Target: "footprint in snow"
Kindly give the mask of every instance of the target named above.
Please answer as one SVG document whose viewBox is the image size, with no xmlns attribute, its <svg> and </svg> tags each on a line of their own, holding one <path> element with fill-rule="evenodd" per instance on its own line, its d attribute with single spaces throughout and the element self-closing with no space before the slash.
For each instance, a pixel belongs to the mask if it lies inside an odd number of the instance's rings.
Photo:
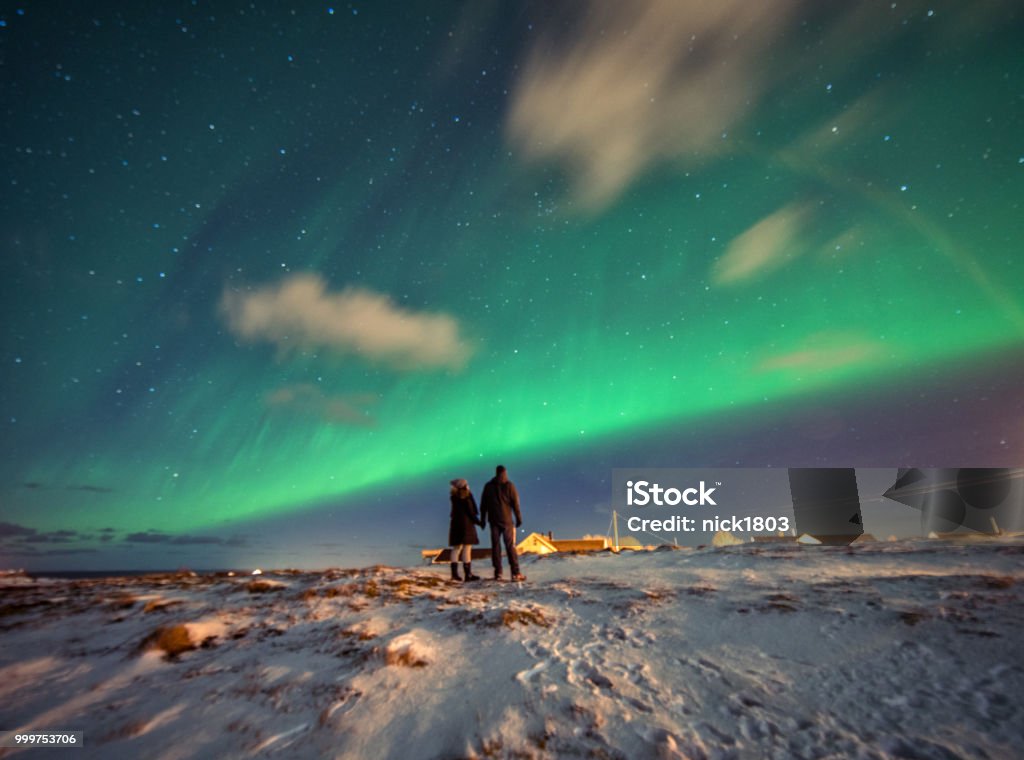
<svg viewBox="0 0 1024 760">
<path fill-rule="evenodd" d="M 596 670 L 592 669 L 586 675 L 587 680 L 596 686 L 602 689 L 606 689 L 610 690 L 614 688 L 613 682 L 606 676 Z"/>
<path fill-rule="evenodd" d="M 549 667 L 549 662 L 545 661 L 540 661 L 530 668 L 519 672 L 515 677 L 518 682 L 526 684 L 534 682 L 540 674 Z"/>
</svg>

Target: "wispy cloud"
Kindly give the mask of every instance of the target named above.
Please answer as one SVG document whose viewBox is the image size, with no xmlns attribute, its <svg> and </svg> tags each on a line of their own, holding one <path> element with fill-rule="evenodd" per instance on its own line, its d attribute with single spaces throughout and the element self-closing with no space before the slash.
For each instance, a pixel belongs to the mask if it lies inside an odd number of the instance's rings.
<svg viewBox="0 0 1024 760">
<path fill-rule="evenodd" d="M 128 534 L 122 540 L 127 543 L 179 545 L 208 545 L 241 546 L 245 545 L 244 539 L 240 537 L 225 538 L 213 536 L 189 535 L 185 534 L 177 535 L 152 530 Z"/>
<path fill-rule="evenodd" d="M 858 336 L 827 333 L 819 333 L 808 338 L 801 347 L 791 351 L 769 355 L 759 363 L 758 369 L 765 372 L 778 371 L 792 371 L 809 372 L 834 369 L 877 361 L 885 354 L 885 347 L 880 343 Z"/>
<path fill-rule="evenodd" d="M 342 354 L 355 354 L 374 361 L 384 362 L 401 369 L 444 368 L 461 369 L 473 351 L 460 334 L 459 324 L 454 317 L 441 313 L 418 312 L 397 306 L 387 295 L 361 288 L 350 288 L 334 293 L 328 292 L 324 280 L 317 275 L 303 274 L 293 276 L 276 285 L 245 292 L 229 290 L 222 295 L 221 310 L 231 331 L 241 339 L 249 341 L 269 341 L 285 351 L 307 348 L 324 348 Z"/>
<path fill-rule="evenodd" d="M 83 540 L 84 536 L 75 531 L 67 530 L 60 530 L 50 532 L 38 533 L 25 537 L 23 540 L 28 543 L 71 543 Z"/>
<path fill-rule="evenodd" d="M 759 221 L 732 241 L 723 255 L 716 263 L 712 271 L 714 281 L 721 284 L 731 284 L 762 275 L 781 266 L 798 254 L 799 236 L 810 216 L 810 208 L 805 204 L 791 204 L 776 211 Z"/>
<path fill-rule="evenodd" d="M 0 539 L 32 536 L 37 534 L 37 530 L 20 525 L 8 522 L 0 522 Z"/>
<path fill-rule="evenodd" d="M 375 422 L 375 418 L 366 411 L 366 407 L 377 402 L 379 398 L 375 393 L 332 395 L 323 392 L 318 386 L 306 383 L 291 385 L 279 388 L 268 395 L 266 399 L 267 405 L 272 408 L 289 410 L 315 417 L 323 421 L 334 424 L 365 426 L 372 426 Z"/>
<path fill-rule="evenodd" d="M 71 544 L 87 541 L 90 537 L 76 531 L 64 529 L 53 531 L 42 531 L 19 524 L 8 522 L 0 522 L 0 548 L 5 556 L 18 557 L 36 557 L 56 555 L 68 555 L 93 553 L 97 550 L 90 548 L 66 548 L 44 549 L 38 547 L 47 544 L 55 545 Z"/>
<path fill-rule="evenodd" d="M 921 34 L 919 23 L 927 23 L 929 41 L 934 47 L 980 45 L 993 25 L 1006 23 L 1005 2 L 950 3 L 932 15 L 931 5 L 915 0 L 897 3 L 822 3 L 811 0 L 582 0 L 571 4 L 553 4 L 564 10 L 536 32 L 513 89 L 506 125 L 509 141 L 529 160 L 560 162 L 567 169 L 576 201 L 592 210 L 607 206 L 648 168 L 666 162 L 684 169 L 699 167 L 727 152 L 746 121 L 777 94 L 792 91 L 795 78 L 804 81 L 819 71 L 856 71 L 868 53 L 905 35 Z M 809 160 L 796 151 L 809 146 L 818 160 L 863 132 L 867 125 L 888 119 L 901 104 L 887 89 L 870 93 L 859 102 L 837 104 L 834 116 L 798 138 L 782 158 Z M 901 48 L 909 65 L 928 65 L 927 59 Z M 810 27 L 818 44 L 807 44 Z"/>
<path fill-rule="evenodd" d="M 93 493 L 112 493 L 114 489 L 104 486 L 100 486 L 92 484 L 71 484 L 62 486 L 63 490 Z M 48 490 L 55 487 L 62 487 L 47 484 L 35 481 L 22 482 L 21 487 L 28 490 Z"/>
<path fill-rule="evenodd" d="M 73 491 L 77 491 L 95 493 L 112 493 L 113 489 L 108 487 L 89 484 L 74 484 L 66 487 L 66 490 Z"/>
<path fill-rule="evenodd" d="M 508 119 L 509 137 L 531 159 L 562 160 L 570 171 L 578 201 L 594 209 L 610 202 L 648 166 L 663 159 L 696 164 L 724 150 L 723 135 L 755 108 L 766 93 L 768 79 L 777 75 L 767 53 L 798 4 L 795 0 L 752 2 L 745 0 L 705 0 L 682 3 L 677 0 L 593 0 L 585 4 L 581 19 L 574 19 L 567 39 L 560 28 L 560 38 L 543 38 L 531 49 L 514 92 Z"/>
<path fill-rule="evenodd" d="M 35 558 L 47 556 L 65 556 L 97 553 L 97 549 L 87 548 L 51 549 L 39 551 L 32 547 L 27 546 L 15 548 L 4 547 L 4 552 L 5 556 L 29 558 Z"/>
</svg>

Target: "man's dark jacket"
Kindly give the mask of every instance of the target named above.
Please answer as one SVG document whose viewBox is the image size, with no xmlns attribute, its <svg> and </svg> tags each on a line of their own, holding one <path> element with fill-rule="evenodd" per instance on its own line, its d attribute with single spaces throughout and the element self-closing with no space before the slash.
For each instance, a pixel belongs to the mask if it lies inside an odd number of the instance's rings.
<svg viewBox="0 0 1024 760">
<path fill-rule="evenodd" d="M 520 526 L 522 521 L 518 494 L 515 486 L 508 478 L 506 473 L 491 478 L 484 487 L 481 499 L 481 507 L 482 527 L 485 527 L 488 520 L 495 526 Z"/>
</svg>

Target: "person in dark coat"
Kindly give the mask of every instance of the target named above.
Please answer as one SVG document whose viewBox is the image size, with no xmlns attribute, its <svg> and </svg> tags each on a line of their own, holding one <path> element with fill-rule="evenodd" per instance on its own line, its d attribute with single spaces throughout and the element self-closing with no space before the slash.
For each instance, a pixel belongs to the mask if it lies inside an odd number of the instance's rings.
<svg viewBox="0 0 1024 760">
<path fill-rule="evenodd" d="M 450 493 L 451 509 L 448 542 L 451 547 L 451 572 L 452 580 L 462 580 L 459 574 L 458 564 L 461 556 L 466 581 L 480 580 L 479 576 L 473 575 L 471 567 L 472 546 L 480 543 L 475 525 L 483 526 L 478 515 L 477 505 L 466 480 L 459 478 L 451 481 Z"/>
<path fill-rule="evenodd" d="M 485 485 L 481 499 L 481 528 L 486 527 L 486 523 L 490 519 L 491 529 L 492 560 L 495 580 L 500 580 L 502 575 L 501 543 L 504 543 L 513 581 L 523 581 L 526 577 L 520 573 L 519 563 L 516 548 L 516 529 L 522 526 L 522 520 L 518 493 L 514 484 L 509 480 L 506 469 L 503 465 L 497 465 L 495 477 Z"/>
</svg>

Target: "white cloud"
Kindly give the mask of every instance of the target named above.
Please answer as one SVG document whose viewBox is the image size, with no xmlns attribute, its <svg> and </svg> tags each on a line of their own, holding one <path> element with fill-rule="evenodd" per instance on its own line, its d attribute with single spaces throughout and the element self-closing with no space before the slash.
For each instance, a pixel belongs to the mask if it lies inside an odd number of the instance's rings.
<svg viewBox="0 0 1024 760">
<path fill-rule="evenodd" d="M 794 0 L 763 2 L 744 0 L 615 0 L 592 0 L 566 39 L 543 39 L 533 47 L 515 90 L 508 120 L 509 137 L 532 159 L 560 159 L 568 165 L 578 201 L 594 209 L 610 202 L 642 171 L 657 160 L 671 159 L 695 163 L 719 153 L 727 144 L 721 136 L 756 107 L 774 73 L 769 51 L 797 4 Z"/>
<path fill-rule="evenodd" d="M 862 336 L 821 332 L 809 336 L 802 345 L 784 353 L 778 353 L 767 356 L 761 360 L 757 367 L 759 371 L 766 372 L 785 371 L 806 373 L 810 372 L 829 371 L 857 366 L 865 366 L 882 361 L 887 354 L 884 344 Z"/>
<path fill-rule="evenodd" d="M 334 293 L 328 292 L 324 281 L 317 274 L 294 275 L 277 285 L 245 292 L 226 290 L 220 305 L 230 331 L 242 340 L 272 342 L 284 351 L 306 348 L 325 348 L 338 353 L 359 355 L 373 361 L 384 362 L 401 369 L 444 367 L 456 369 L 463 367 L 473 350 L 461 337 L 458 322 L 451 316 L 440 313 L 417 312 L 396 306 L 387 295 L 361 288 L 350 288 Z"/>
<path fill-rule="evenodd" d="M 823 3 L 812 0 L 583 0 L 567 4 L 568 14 L 555 14 L 548 33 L 541 27 L 520 68 L 522 72 L 514 87 L 506 125 L 509 138 L 527 160 L 562 162 L 568 171 L 575 201 L 596 210 L 615 200 L 643 171 L 666 161 L 685 169 L 699 166 L 731 149 L 743 123 L 776 93 L 784 94 L 821 71 L 855 72 L 866 52 L 876 51 L 927 19 L 929 38 L 937 48 L 983 44 L 991 27 L 1005 22 L 1005 2 L 948 3 L 932 17 L 924 0 L 903 0 L 897 5 L 861 2 Z M 810 130 L 785 158 L 811 163 L 849 140 L 881 114 L 890 119 L 894 109 L 903 107 L 887 89 L 849 105 L 850 90 L 834 96 L 836 112 L 821 131 Z M 927 58 L 913 51 L 905 63 L 928 66 Z M 807 144 L 814 150 L 810 157 L 797 151 Z"/>
<path fill-rule="evenodd" d="M 378 396 L 364 393 L 360 394 L 329 395 L 313 384 L 301 383 L 277 388 L 265 398 L 267 406 L 277 409 L 287 409 L 298 413 L 312 416 L 332 424 L 370 426 L 375 425 L 375 419 L 365 409 L 378 401 Z"/>
<path fill-rule="evenodd" d="M 797 255 L 800 234 L 806 224 L 810 212 L 807 205 L 794 203 L 779 209 L 762 219 L 730 242 L 726 251 L 713 267 L 712 274 L 716 283 L 730 284 L 764 274 L 779 267 Z"/>
</svg>

